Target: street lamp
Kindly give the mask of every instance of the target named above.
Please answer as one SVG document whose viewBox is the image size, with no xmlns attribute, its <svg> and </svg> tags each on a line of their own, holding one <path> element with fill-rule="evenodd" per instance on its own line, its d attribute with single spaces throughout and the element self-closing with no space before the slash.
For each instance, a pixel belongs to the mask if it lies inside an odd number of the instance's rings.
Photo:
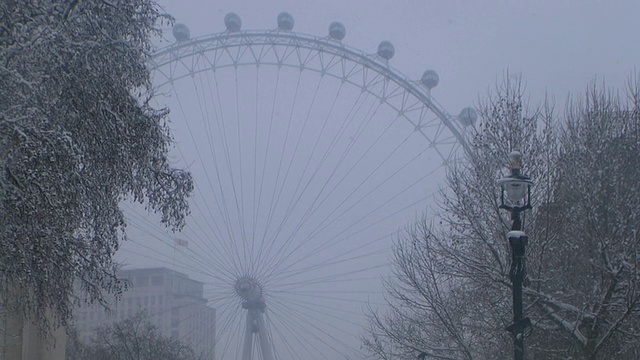
<svg viewBox="0 0 640 360">
<path fill-rule="evenodd" d="M 510 272 L 510 278 L 512 283 L 513 303 L 513 324 L 507 327 L 508 331 L 512 333 L 514 340 L 514 360 L 524 360 L 524 330 L 531 325 L 530 319 L 523 316 L 523 286 L 526 276 L 526 269 L 525 254 L 528 238 L 523 230 L 524 224 L 520 213 L 531 208 L 531 189 L 533 182 L 529 177 L 521 174 L 521 154 L 515 151 L 510 154 L 511 162 L 511 175 L 496 180 L 501 189 L 501 202 L 500 209 L 504 209 L 510 212 L 512 223 L 511 231 L 507 234 L 511 250 L 512 258 Z"/>
</svg>

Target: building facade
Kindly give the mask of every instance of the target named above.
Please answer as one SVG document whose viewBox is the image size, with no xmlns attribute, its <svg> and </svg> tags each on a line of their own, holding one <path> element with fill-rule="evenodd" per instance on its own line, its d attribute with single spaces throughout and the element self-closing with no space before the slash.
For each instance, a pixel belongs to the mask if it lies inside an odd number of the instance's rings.
<svg viewBox="0 0 640 360">
<path fill-rule="evenodd" d="M 108 311 L 98 304 L 81 306 L 74 314 L 75 326 L 82 341 L 89 341 L 94 334 L 95 328 L 128 318 L 142 311 L 147 313 L 152 324 L 158 328 L 163 335 L 172 337 L 190 344 L 197 353 L 201 355 L 202 359 L 211 360 L 215 359 L 215 345 L 216 331 L 215 327 L 216 315 L 215 309 L 208 306 L 204 294 L 204 284 L 189 278 L 188 275 L 165 268 L 149 268 L 143 269 L 122 270 L 119 274 L 120 279 L 128 279 L 130 285 L 127 291 L 122 294 L 120 301 L 110 300 Z"/>
<path fill-rule="evenodd" d="M 10 313 L 4 308 L 0 306 L 0 360 L 65 360 L 65 348 L 67 337 L 65 329 L 61 327 L 55 329 L 44 339 L 38 331 L 38 326 L 32 322 Z M 19 300 L 24 295 L 13 298 Z M 14 294 L 3 294 L 8 297 Z"/>
</svg>

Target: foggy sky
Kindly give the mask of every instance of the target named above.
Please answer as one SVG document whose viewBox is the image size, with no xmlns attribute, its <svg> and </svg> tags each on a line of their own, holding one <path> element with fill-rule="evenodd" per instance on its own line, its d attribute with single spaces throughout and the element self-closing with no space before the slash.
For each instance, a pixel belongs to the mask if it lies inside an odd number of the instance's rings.
<svg viewBox="0 0 640 360">
<path fill-rule="evenodd" d="M 506 71 L 522 75 L 532 102 L 537 102 L 547 93 L 554 98 L 561 111 L 568 92 L 579 93 L 596 77 L 613 87 L 621 88 L 640 59 L 640 49 L 637 45 L 639 1 L 415 1 L 347 0 L 301 1 L 288 0 L 250 1 L 163 0 L 165 10 L 190 28 L 192 38 L 224 31 L 224 14 L 235 11 L 242 19 L 242 29 L 276 29 L 276 16 L 283 11 L 291 12 L 296 22 L 293 31 L 326 37 L 331 21 L 342 21 L 348 33 L 343 43 L 373 54 L 381 40 L 391 41 L 395 45 L 396 55 L 389 63 L 396 69 L 417 81 L 426 69 L 437 70 L 441 83 L 431 94 L 451 115 L 457 115 L 462 108 L 474 104 Z M 352 260 L 340 274 L 348 274 L 349 266 L 358 271 L 373 269 L 353 276 L 345 276 L 344 283 L 329 282 L 301 289 L 309 296 L 309 307 L 317 306 L 312 319 L 294 319 L 297 326 L 320 324 L 320 331 L 332 334 L 345 326 L 335 320 L 346 320 L 354 338 L 348 340 L 353 348 L 359 348 L 357 329 L 366 323 L 361 315 L 367 301 L 375 306 L 381 303 L 381 278 L 379 266 L 388 264 L 390 242 L 376 244 L 380 249 L 373 259 L 363 257 L 359 263 L 354 262 L 372 250 L 366 246 L 351 253 Z M 159 243 L 151 224 L 147 222 L 140 230 L 149 239 L 148 248 L 133 248 L 138 254 L 127 253 L 123 257 L 133 265 L 146 265 L 137 255 L 153 254 L 156 249 L 163 253 L 165 266 L 188 272 L 191 266 L 201 268 L 208 259 L 194 245 L 187 250 L 172 248 L 171 240 Z M 293 254 L 292 265 L 307 267 L 308 273 L 296 279 L 296 286 L 303 287 L 305 282 L 319 278 L 312 264 L 326 262 L 344 252 L 344 247 L 337 246 L 310 260 L 303 257 L 314 251 L 301 250 Z M 177 141 L 185 152 L 184 164 L 197 163 L 196 154 L 199 150 L 190 148 L 196 141 L 179 134 L 187 116 L 181 117 L 179 109 L 172 109 Z M 243 322 L 239 316 L 224 323 L 225 305 L 212 304 L 219 307 L 220 322 L 217 326 L 221 333 L 227 327 L 235 329 Z M 329 346 L 337 339 L 320 332 L 318 347 Z M 207 279 L 206 274 L 195 272 L 189 274 L 196 279 Z M 409 217 L 395 223 L 400 227 L 413 219 Z M 239 310 L 239 306 L 233 298 L 228 308 Z M 221 296 L 212 289 L 209 293 L 213 300 Z M 201 244 L 214 242 L 204 234 Z M 213 279 L 208 285 L 213 287 L 220 283 L 220 279 Z M 309 244 L 323 246 L 323 238 Z M 325 299 L 316 296 L 316 292 L 324 292 Z M 189 240 L 196 246 L 198 241 L 195 236 Z M 344 301 L 334 301 L 336 296 L 342 296 Z M 274 315 L 279 310 L 272 301 Z M 334 295 L 331 290 L 340 290 L 342 294 Z M 182 235 L 167 234 L 166 239 Z M 193 103 L 189 108 L 197 108 L 199 104 Z M 421 190 L 410 194 L 414 198 Z M 298 260 L 307 264 L 299 265 Z"/>
<path fill-rule="evenodd" d="M 342 21 L 347 29 L 346 44 L 374 53 L 379 41 L 388 40 L 396 46 L 396 56 L 390 61 L 393 67 L 418 80 L 425 69 L 434 69 L 440 74 L 440 84 L 433 94 L 451 114 L 456 114 L 465 106 L 473 104 L 507 71 L 522 75 L 533 102 L 541 99 L 547 91 L 561 107 L 568 93 L 579 93 L 596 77 L 613 87 L 622 88 L 630 72 L 637 68 L 640 57 L 638 43 L 640 2 L 632 0 L 599 1 L 593 0 L 486 1 L 350 0 L 298 1 L 292 0 L 245 1 L 233 0 L 165 0 L 160 3 L 180 22 L 190 26 L 192 37 L 224 30 L 223 16 L 232 10 L 241 16 L 244 29 L 259 29 L 276 28 L 276 15 L 282 11 L 289 11 L 296 20 L 294 31 L 322 36 L 326 34 L 330 21 Z"/>
</svg>

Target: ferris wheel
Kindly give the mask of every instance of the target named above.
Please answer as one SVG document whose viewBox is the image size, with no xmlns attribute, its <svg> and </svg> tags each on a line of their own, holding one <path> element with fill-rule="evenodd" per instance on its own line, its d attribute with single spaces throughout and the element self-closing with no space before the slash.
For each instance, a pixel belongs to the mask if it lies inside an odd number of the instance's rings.
<svg viewBox="0 0 640 360">
<path fill-rule="evenodd" d="M 413 80 L 389 65 L 395 51 L 392 44 L 384 40 L 372 54 L 345 45 L 346 28 L 339 22 L 330 23 L 328 36 L 320 37 L 293 32 L 294 20 L 289 13 L 280 13 L 275 30 L 242 31 L 240 16 L 230 12 L 225 18 L 226 31 L 193 39 L 187 26 L 179 24 L 173 28 L 175 42 L 159 51 L 152 57 L 151 68 L 160 106 L 170 109 L 171 126 L 176 146 L 171 153 L 173 161 L 193 174 L 196 189 L 190 201 L 191 215 L 182 234 L 169 234 L 141 215 L 133 214 L 130 219 L 131 230 L 154 240 L 148 243 L 133 241 L 128 250 L 192 275 L 205 282 L 210 305 L 216 308 L 215 358 L 248 360 L 339 359 L 364 358 L 359 346 L 367 308 L 382 304 L 382 280 L 389 272 L 390 249 L 395 235 L 427 208 L 448 165 L 464 152 L 471 153 L 465 130 L 477 120 L 473 108 L 463 109 L 458 116 L 450 116 L 430 94 L 440 79 L 435 71 L 427 70 L 419 80 Z M 176 246 L 176 238 L 189 246 Z"/>
</svg>

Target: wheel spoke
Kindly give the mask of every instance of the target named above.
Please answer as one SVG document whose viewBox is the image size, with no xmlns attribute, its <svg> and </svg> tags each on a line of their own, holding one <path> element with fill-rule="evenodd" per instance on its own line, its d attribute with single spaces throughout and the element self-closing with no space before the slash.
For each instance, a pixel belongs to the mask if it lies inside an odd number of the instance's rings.
<svg viewBox="0 0 640 360">
<path fill-rule="evenodd" d="M 205 295 L 209 305 L 216 308 L 217 320 L 209 329 L 215 336 L 215 350 L 209 349 L 210 357 L 243 360 L 243 348 L 251 342 L 251 359 L 309 359 L 362 358 L 357 334 L 366 323 L 363 308 L 382 305 L 382 278 L 389 274 L 388 258 L 395 234 L 418 214 L 427 209 L 447 164 L 469 148 L 465 139 L 466 130 L 433 99 L 430 90 L 390 67 L 387 60 L 344 45 L 341 41 L 283 31 L 231 31 L 178 42 L 154 54 L 151 65 L 158 90 L 158 106 L 170 108 L 175 145 L 174 161 L 192 173 L 196 188 L 190 201 L 191 215 L 182 233 L 172 234 L 160 229 L 156 220 L 137 205 L 125 205 L 132 241 L 126 243 L 121 254 L 130 263 L 144 258 L 144 264 L 169 267 L 205 283 Z M 176 246 L 176 239 L 184 240 L 186 246 Z M 180 334 L 185 341 L 194 334 Z"/>
</svg>

